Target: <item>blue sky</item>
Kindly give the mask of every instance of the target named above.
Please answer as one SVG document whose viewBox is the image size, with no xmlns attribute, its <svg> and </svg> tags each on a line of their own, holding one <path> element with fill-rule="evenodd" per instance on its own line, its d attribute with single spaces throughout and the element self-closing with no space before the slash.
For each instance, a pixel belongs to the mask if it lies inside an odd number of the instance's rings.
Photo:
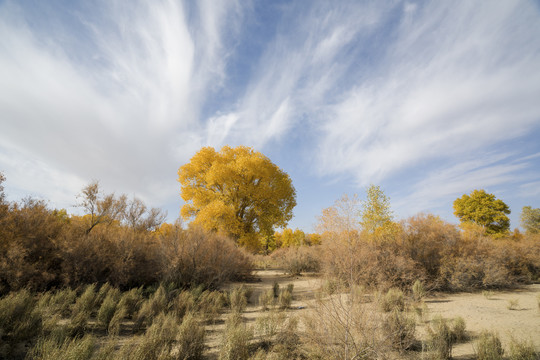
<svg viewBox="0 0 540 360">
<path fill-rule="evenodd" d="M 522 206 L 540 207 L 540 4 L 536 1 L 184 1 L 5 1 L 0 1 L 0 170 L 7 176 L 6 191 L 12 201 L 28 195 L 49 200 L 51 206 L 75 212 L 76 195 L 83 186 L 96 178 L 106 191 L 137 196 L 150 205 L 167 210 L 171 221 L 177 217 L 181 204 L 176 172 L 201 146 L 249 145 L 265 154 L 292 177 L 298 203 L 291 225 L 311 232 L 319 214 L 345 193 L 363 195 L 368 184 L 377 184 L 389 195 L 397 218 L 405 218 L 420 212 L 434 213 L 453 223 L 452 202 L 463 194 L 482 187 L 510 205 L 512 227 L 518 226 Z"/>
</svg>

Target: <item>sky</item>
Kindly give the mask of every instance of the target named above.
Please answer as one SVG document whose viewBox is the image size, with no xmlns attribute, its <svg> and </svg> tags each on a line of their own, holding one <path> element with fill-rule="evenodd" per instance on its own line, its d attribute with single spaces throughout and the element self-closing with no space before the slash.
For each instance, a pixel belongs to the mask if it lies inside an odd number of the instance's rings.
<svg viewBox="0 0 540 360">
<path fill-rule="evenodd" d="M 540 207 L 540 3 L 536 1 L 505 0 L 497 1 L 325 1 L 248 1 L 103 0 L 87 1 L 55 0 L 0 0 L 0 170 L 6 176 L 5 189 L 9 201 L 31 196 L 49 201 L 50 206 L 78 213 L 76 194 L 89 182 L 97 179 L 105 192 L 125 193 L 167 211 L 169 222 L 177 218 L 182 204 L 177 172 L 202 146 L 247 145 L 262 153 L 291 176 L 298 200 L 289 227 L 312 231 L 322 210 L 344 194 L 364 196 L 367 185 L 376 184 L 389 196 L 396 219 L 404 219 L 420 212 L 436 214 L 455 224 L 452 202 L 475 189 L 484 189 L 509 205 L 512 229 L 518 226 L 522 206 Z"/>
</svg>

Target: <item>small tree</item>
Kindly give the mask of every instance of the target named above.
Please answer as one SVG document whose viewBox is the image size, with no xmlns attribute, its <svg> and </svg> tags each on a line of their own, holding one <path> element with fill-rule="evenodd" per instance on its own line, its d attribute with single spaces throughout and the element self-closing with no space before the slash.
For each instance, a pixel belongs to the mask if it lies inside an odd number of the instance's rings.
<svg viewBox="0 0 540 360">
<path fill-rule="evenodd" d="M 540 233 L 540 208 L 533 208 L 530 206 L 524 206 L 522 210 L 521 217 L 521 224 L 528 234 L 535 234 Z"/>
<path fill-rule="evenodd" d="M 510 221 L 506 215 L 510 213 L 509 207 L 503 201 L 498 199 L 492 194 L 487 193 L 483 190 L 475 190 L 469 195 L 465 194 L 460 198 L 456 199 L 453 204 L 454 214 L 460 219 L 461 223 L 466 223 L 471 222 L 482 226 L 486 233 L 492 235 L 503 234 L 509 231 Z"/>
<path fill-rule="evenodd" d="M 362 202 L 361 219 L 360 223 L 364 231 L 370 236 L 375 239 L 385 239 L 396 234 L 397 230 L 397 225 L 393 220 L 393 214 L 390 207 L 390 200 L 378 186 L 374 185 L 370 185 L 366 191 L 367 199 Z"/>
</svg>

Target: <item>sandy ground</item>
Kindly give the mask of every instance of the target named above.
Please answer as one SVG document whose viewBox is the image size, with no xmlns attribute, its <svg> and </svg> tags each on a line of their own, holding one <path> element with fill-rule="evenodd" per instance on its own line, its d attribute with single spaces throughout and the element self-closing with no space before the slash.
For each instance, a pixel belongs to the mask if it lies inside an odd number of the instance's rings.
<svg viewBox="0 0 540 360">
<path fill-rule="evenodd" d="M 511 338 L 522 340 L 531 340 L 540 352 L 540 314 L 537 297 L 540 293 L 540 284 L 535 284 L 511 291 L 496 291 L 488 297 L 480 293 L 453 294 L 426 299 L 431 318 L 437 314 L 445 318 L 452 318 L 460 316 L 466 321 L 467 329 L 473 337 L 483 330 L 497 331 L 503 345 L 507 349 Z M 453 353 L 455 359 L 469 359 L 474 353 L 473 342 L 464 343 L 454 346 Z M 510 300 L 517 300 L 517 305 L 515 310 L 508 309 Z"/>
<path fill-rule="evenodd" d="M 460 316 L 465 320 L 467 330 L 473 341 L 454 346 L 452 354 L 455 359 L 474 359 L 473 338 L 483 330 L 493 330 L 497 331 L 506 349 L 512 336 L 520 340 L 531 339 L 539 352 L 540 350 L 540 313 L 537 297 L 540 293 L 540 284 L 526 286 L 518 290 L 494 292 L 487 297 L 481 293 L 465 293 L 437 295 L 428 297 L 425 302 L 428 308 L 428 313 L 423 322 L 419 322 L 417 328 L 418 336 L 421 340 L 425 335 L 427 323 L 437 315 L 450 319 Z M 321 288 L 322 280 L 314 275 L 290 276 L 279 270 L 259 270 L 254 273 L 256 280 L 250 283 L 244 283 L 252 292 L 244 316 L 248 324 L 254 325 L 256 318 L 264 314 L 258 304 L 258 298 L 261 293 L 272 288 L 274 282 L 279 282 L 281 289 L 286 288 L 287 284 L 294 284 L 292 308 L 286 311 L 292 315 L 300 315 L 309 309 L 311 301 L 317 290 Z M 219 320 L 214 324 L 207 326 L 207 342 L 208 348 L 205 355 L 212 359 L 217 359 L 220 334 L 224 328 L 224 320 L 228 314 L 223 314 Z M 517 309 L 513 310 L 508 309 L 510 299 L 518 302 Z M 230 288 L 240 284 L 230 284 Z"/>
</svg>

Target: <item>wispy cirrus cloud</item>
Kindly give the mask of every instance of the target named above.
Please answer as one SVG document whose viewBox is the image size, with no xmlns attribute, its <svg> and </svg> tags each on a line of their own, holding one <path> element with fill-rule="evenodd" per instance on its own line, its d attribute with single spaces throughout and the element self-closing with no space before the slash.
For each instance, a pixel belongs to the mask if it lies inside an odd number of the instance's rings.
<svg viewBox="0 0 540 360">
<path fill-rule="evenodd" d="M 388 50 L 381 60 L 383 70 L 354 86 L 341 100 L 331 107 L 331 118 L 321 122 L 322 146 L 320 154 L 321 168 L 323 173 L 344 172 L 354 173 L 359 184 L 363 185 L 380 181 L 420 162 L 460 157 L 474 158 L 477 153 L 500 142 L 526 134 L 531 129 L 537 127 L 540 116 L 540 75 L 535 69 L 540 62 L 540 44 L 534 40 L 540 33 L 537 7 L 531 3 L 505 3 L 498 7 L 479 3 L 459 2 L 455 3 L 430 3 L 423 7 L 406 7 L 395 30 L 394 40 L 386 45 Z"/>
<path fill-rule="evenodd" d="M 2 120 L 1 145 L 20 163 L 28 159 L 41 164 L 43 183 L 50 183 L 58 179 L 58 171 L 64 171 L 66 180 L 73 174 L 87 181 L 98 177 L 109 188 L 134 193 L 157 205 L 176 192 L 175 171 L 201 144 L 199 115 L 208 95 L 222 87 L 226 78 L 225 65 L 229 50 L 227 44 L 238 32 L 237 23 L 243 14 L 237 3 L 202 1 L 190 7 L 181 2 L 165 0 L 157 2 L 103 2 L 87 8 L 82 5 L 67 12 L 57 11 L 52 4 L 38 4 L 50 17 L 45 21 L 16 3 L 7 1 L 0 5 L 0 70 L 3 85 L 0 89 L 0 105 Z M 16 186 L 24 187 L 27 182 L 11 162 L 2 165 L 12 176 L 7 178 Z M 41 195 L 53 197 L 54 189 L 50 188 Z"/>
<path fill-rule="evenodd" d="M 537 4 L 527 0 L 492 4 L 479 2 L 363 1 L 312 1 L 274 2 L 161 0 L 152 2 L 99 1 L 94 4 L 43 2 L 32 5 L 11 1 L 0 3 L 0 114 L 3 126 L 0 135 L 0 166 L 21 193 L 40 180 L 39 192 L 48 199 L 65 199 L 89 179 L 99 179 L 109 189 L 136 194 L 155 206 L 179 205 L 176 171 L 199 147 L 245 144 L 280 157 L 293 171 L 301 164 L 300 179 L 311 183 L 295 183 L 300 198 L 316 199 L 330 181 L 334 188 L 359 190 L 371 182 L 384 185 L 399 208 L 416 199 L 406 212 L 431 209 L 474 186 L 490 186 L 507 191 L 510 185 L 531 192 L 539 177 L 535 159 L 525 160 L 526 156 L 540 151 L 530 135 L 540 132 L 540 42 L 540 12 Z M 299 203 L 298 210 L 314 217 L 320 212 L 312 199 L 307 206 Z M 35 167 L 34 181 L 23 178 L 28 168 Z M 55 186 L 63 176 L 67 183 Z"/>
</svg>

